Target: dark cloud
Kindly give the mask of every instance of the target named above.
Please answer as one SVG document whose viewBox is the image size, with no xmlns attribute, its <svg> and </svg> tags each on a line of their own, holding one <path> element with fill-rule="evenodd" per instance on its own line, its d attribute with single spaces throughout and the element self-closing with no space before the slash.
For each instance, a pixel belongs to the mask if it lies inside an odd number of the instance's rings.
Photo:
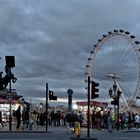
<svg viewBox="0 0 140 140">
<path fill-rule="evenodd" d="M 86 92 L 85 88 L 86 84 L 84 82 L 87 59 L 94 45 L 101 36 L 111 30 L 116 29 L 122 29 L 130 31 L 140 39 L 139 30 L 139 14 L 140 5 L 139 0 L 123 0 L 125 1 L 117 0 L 118 1 L 110 0 L 73 0 L 69 1 L 63 0 L 19 0 L 0 0 L 0 54 L 2 58 L 0 67 L 2 71 L 5 65 L 4 56 L 9 55 L 14 55 L 16 59 L 16 67 L 12 69 L 13 72 L 18 79 L 17 83 L 11 85 L 16 88 L 19 94 L 24 95 L 25 98 L 35 98 L 41 101 L 40 99 L 44 99 L 45 83 L 49 82 L 49 88 L 55 91 L 56 94 L 61 98 L 67 98 L 66 93 L 67 89 L 71 88 L 75 91 L 73 97 L 77 100 L 86 99 Z"/>
</svg>

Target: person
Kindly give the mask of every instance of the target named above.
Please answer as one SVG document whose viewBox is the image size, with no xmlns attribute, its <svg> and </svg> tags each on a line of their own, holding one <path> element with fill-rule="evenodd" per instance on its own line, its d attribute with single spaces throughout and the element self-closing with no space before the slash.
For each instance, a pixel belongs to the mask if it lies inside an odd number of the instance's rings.
<svg viewBox="0 0 140 140">
<path fill-rule="evenodd" d="M 1 70 L 0 75 L 0 90 L 3 90 L 3 83 L 2 76 L 3 72 Z"/>
<path fill-rule="evenodd" d="M 92 124 L 92 128 L 95 128 L 96 126 L 96 112 L 93 110 L 91 117 Z"/>
<path fill-rule="evenodd" d="M 78 114 L 80 123 L 80 127 L 82 127 L 82 124 L 84 120 L 84 116 L 82 112 L 79 112 Z"/>
<path fill-rule="evenodd" d="M 20 130 L 21 118 L 21 106 L 18 106 L 18 109 L 16 111 L 16 129 L 19 130 Z"/>
<path fill-rule="evenodd" d="M 2 123 L 2 112 L 0 110 L 0 123 Z"/>
<path fill-rule="evenodd" d="M 38 129 L 37 122 L 37 113 L 38 112 L 34 111 L 30 113 L 29 126 L 29 130 Z"/>
<path fill-rule="evenodd" d="M 28 103 L 23 113 L 23 125 L 22 129 L 25 130 L 23 129 L 28 129 L 29 125 L 30 113 L 30 105 Z"/>
<path fill-rule="evenodd" d="M 66 126 L 69 133 L 74 132 L 74 122 L 73 113 L 72 112 L 68 112 L 65 116 L 64 121 L 65 119 Z"/>
<path fill-rule="evenodd" d="M 107 124 L 108 122 L 108 132 L 112 132 L 112 116 L 110 111 L 108 111 Z"/>
<path fill-rule="evenodd" d="M 73 112 L 68 112 L 65 117 L 66 127 L 67 125 L 68 132 L 72 132 L 73 133 L 75 129 L 75 123 L 80 123 L 80 119 L 77 113 Z"/>
<path fill-rule="evenodd" d="M 49 116 L 50 116 L 50 125 L 54 125 L 54 111 L 52 111 Z"/>
<path fill-rule="evenodd" d="M 101 121 L 102 123 L 101 111 L 97 112 L 97 116 L 96 114 L 97 120 L 97 129 L 100 130 L 101 130 Z"/>
<path fill-rule="evenodd" d="M 121 123 L 120 121 L 121 125 L 121 129 L 123 130 L 125 126 L 126 117 L 124 112 L 121 112 L 120 115 L 120 119 Z"/>
<path fill-rule="evenodd" d="M 134 118 L 135 126 L 137 129 L 140 128 L 140 116 L 136 113 Z"/>
<path fill-rule="evenodd" d="M 127 125 L 129 131 L 130 130 L 131 130 L 132 121 L 132 117 L 130 112 L 128 112 L 127 123 L 128 127 Z"/>
<path fill-rule="evenodd" d="M 0 121 L 1 127 L 5 127 L 4 126 L 2 119 L 2 112 L 0 110 Z"/>
</svg>

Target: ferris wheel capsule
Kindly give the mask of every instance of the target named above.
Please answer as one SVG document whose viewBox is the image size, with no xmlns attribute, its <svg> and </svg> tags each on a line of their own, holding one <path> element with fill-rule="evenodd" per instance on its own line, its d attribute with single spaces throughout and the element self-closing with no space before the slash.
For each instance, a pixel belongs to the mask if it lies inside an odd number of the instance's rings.
<svg viewBox="0 0 140 140">
<path fill-rule="evenodd" d="M 130 37 L 133 39 L 136 37 L 132 35 Z"/>
<path fill-rule="evenodd" d="M 140 44 L 140 42 L 139 41 L 135 41 L 135 44 L 138 44 L 136 45 Z"/>
<path fill-rule="evenodd" d="M 124 33 L 127 35 L 131 34 L 127 31 Z"/>
<path fill-rule="evenodd" d="M 120 31 L 119 29 L 120 33 L 124 33 L 124 30 L 120 29 Z"/>
<path fill-rule="evenodd" d="M 119 30 L 114 30 L 115 33 L 119 32 L 117 31 Z"/>
</svg>

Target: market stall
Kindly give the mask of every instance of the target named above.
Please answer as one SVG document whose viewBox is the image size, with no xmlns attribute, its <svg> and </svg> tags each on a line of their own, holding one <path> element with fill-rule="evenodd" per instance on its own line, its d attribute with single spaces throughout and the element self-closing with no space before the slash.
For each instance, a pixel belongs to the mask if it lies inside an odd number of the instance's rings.
<svg viewBox="0 0 140 140">
<path fill-rule="evenodd" d="M 96 115 L 99 111 L 100 112 L 102 116 L 104 113 L 105 112 L 108 110 L 108 103 L 104 102 L 90 101 L 90 124 L 92 124 L 92 115 L 94 111 Z M 76 103 L 78 107 L 78 112 L 81 112 L 83 114 L 84 118 L 83 122 L 83 126 L 86 126 L 87 124 L 87 115 L 88 103 L 84 101 L 82 102 L 76 102 Z"/>
</svg>

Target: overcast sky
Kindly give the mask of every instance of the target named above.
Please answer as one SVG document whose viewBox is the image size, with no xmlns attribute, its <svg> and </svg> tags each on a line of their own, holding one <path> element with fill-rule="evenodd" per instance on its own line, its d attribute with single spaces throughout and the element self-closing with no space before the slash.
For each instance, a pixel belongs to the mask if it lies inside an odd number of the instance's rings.
<svg viewBox="0 0 140 140">
<path fill-rule="evenodd" d="M 59 100 L 67 101 L 67 91 L 70 87 L 74 92 L 73 97 L 73 101 L 86 100 L 85 79 L 85 71 L 88 57 L 94 45 L 102 35 L 114 29 L 123 29 L 135 35 L 138 40 L 140 39 L 140 18 L 139 14 L 140 10 L 140 0 L 0 0 L 0 58 L 1 56 L 0 65 L 0 70 L 4 72 L 5 60 L 5 56 L 10 55 L 15 57 L 15 62 L 16 66 L 11 70 L 18 79 L 16 83 L 12 84 L 12 88 L 16 89 L 18 94 L 23 95 L 27 101 L 32 100 L 32 102 L 45 102 L 45 85 L 47 81 L 49 85 L 49 89 L 54 91 L 54 94 L 58 96 Z"/>
</svg>

